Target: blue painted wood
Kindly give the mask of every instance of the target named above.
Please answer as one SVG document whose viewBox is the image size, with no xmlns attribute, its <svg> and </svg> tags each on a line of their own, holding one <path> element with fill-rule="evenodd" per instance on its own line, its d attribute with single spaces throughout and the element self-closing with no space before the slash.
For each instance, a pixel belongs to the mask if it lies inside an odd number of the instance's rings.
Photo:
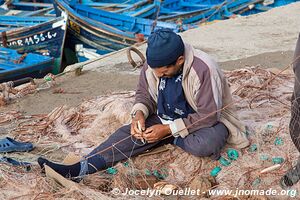
<svg viewBox="0 0 300 200">
<path fill-rule="evenodd" d="M 136 17 L 147 18 L 152 19 L 156 19 L 156 17 L 160 9 L 161 3 L 161 1 L 159 0 L 155 0 L 154 2 L 149 4 L 147 0 L 147 4 L 144 5 L 140 7 L 136 7 L 135 9 L 132 9 L 128 11 L 123 12 L 125 11 L 118 10 L 117 13 L 121 13 L 129 16 Z"/>
<path fill-rule="evenodd" d="M 151 32 L 153 25 L 155 22 L 152 20 L 142 18 L 132 17 L 120 14 L 108 12 L 108 11 L 101 10 L 88 7 L 88 6 L 76 4 L 77 5 L 72 6 L 76 12 L 82 16 L 83 16 L 96 21 L 101 22 L 123 31 L 128 31 L 136 33 L 141 33 L 145 35 L 145 36 L 149 36 Z M 155 27 L 158 29 L 163 27 L 172 29 L 177 32 L 180 28 L 177 24 L 158 21 L 157 22 Z"/>
<path fill-rule="evenodd" d="M 197 1 L 189 0 L 165 0 L 162 5 L 160 13 L 159 20 L 168 21 L 176 20 L 180 19 L 183 24 L 188 24 L 218 20 L 227 19 L 231 17 L 235 14 L 247 15 L 256 13 L 267 10 L 267 8 L 258 5 L 262 3 L 267 1 L 255 0 L 237 0 L 239 1 L 231 0 L 225 0 L 220 1 L 216 0 L 195 0 Z M 275 7 L 281 5 L 285 5 L 291 2 L 300 1 L 298 0 L 274 0 L 274 3 L 270 3 L 272 4 L 267 7 Z M 254 5 L 253 9 L 250 11 L 251 5 Z"/>
<path fill-rule="evenodd" d="M 55 18 L 51 17 L 29 17 L 11 16 L 0 16 L 0 26 L 12 26 L 16 27 L 31 26 L 46 22 Z"/>
<path fill-rule="evenodd" d="M 16 50 L 0 47 L 0 83 L 3 82 L 10 81 L 26 77 L 39 78 L 47 73 L 49 73 L 53 67 L 54 63 L 54 59 L 52 57 L 39 55 L 38 54 L 28 53 L 24 59 L 24 60 L 19 63 L 16 62 L 21 58 L 23 54 L 19 54 Z"/>
<path fill-rule="evenodd" d="M 135 1 L 125 1 L 127 2 L 123 4 L 121 3 L 107 3 L 90 1 L 86 0 L 83 2 L 80 0 L 73 0 L 68 3 L 72 5 L 77 4 L 83 4 L 83 5 L 91 7 L 109 11 L 114 13 L 118 13 L 128 15 L 128 16 L 146 18 L 154 19 L 161 3 L 161 1 L 159 0 L 153 0 L 155 1 L 151 2 L 148 0 L 144 0 L 133 2 Z"/>
<path fill-rule="evenodd" d="M 44 16 L 42 15 L 46 16 L 47 14 L 48 13 L 54 10 L 53 7 L 48 7 L 46 8 L 40 9 L 35 11 L 31 11 L 27 13 L 22 15 L 23 17 L 36 16 Z"/>
<path fill-rule="evenodd" d="M 140 7 L 146 5 L 148 2 L 148 0 L 142 0 L 135 3 L 129 4 L 118 4 L 121 5 L 128 5 L 122 9 L 117 10 L 114 12 L 118 13 L 121 13 L 126 12 L 131 10 L 135 10 Z"/>
<path fill-rule="evenodd" d="M 155 18 L 161 4 L 161 0 L 154 0 L 153 2 L 148 0 L 132 1 L 125 1 L 125 3 L 110 3 L 96 2 L 88 0 L 83 1 L 79 0 L 74 0 L 70 1 L 71 6 L 72 5 L 77 4 L 82 4 L 86 6 L 92 7 L 116 13 L 124 14 L 129 16 L 153 19 Z"/>
<path fill-rule="evenodd" d="M 38 9 L 48 8 L 53 7 L 53 4 L 51 3 L 40 3 L 28 2 L 24 2 L 15 0 L 11 2 L 10 7 L 12 7 L 14 9 L 19 10 L 34 11 Z"/>
<path fill-rule="evenodd" d="M 188 24 L 197 22 L 201 22 L 205 21 L 205 22 L 214 20 L 219 19 L 219 20 L 226 19 L 231 16 L 232 16 L 232 13 L 235 13 L 240 11 L 246 8 L 251 4 L 254 4 L 259 2 L 262 0 L 241 0 L 237 1 L 229 0 L 218 5 L 213 7 L 206 11 L 198 13 L 194 13 L 194 15 L 192 16 L 186 17 L 182 20 L 184 24 Z"/>
<path fill-rule="evenodd" d="M 210 7 L 221 3 L 225 0 L 164 0 L 162 3 L 162 7 L 168 9 L 175 11 L 193 11 L 199 9 L 197 8 Z"/>
<path fill-rule="evenodd" d="M 79 14 L 73 9 L 65 2 L 60 0 L 56 0 L 54 3 L 55 9 L 58 14 L 63 11 L 68 13 L 68 34 L 66 40 L 66 47 L 71 50 L 75 53 L 75 44 L 82 44 L 84 48 L 96 49 L 97 53 L 101 54 L 105 54 L 111 52 L 124 48 L 137 42 L 137 40 L 135 37 L 135 33 L 126 31 L 123 31 L 95 20 L 88 18 Z"/>
<path fill-rule="evenodd" d="M 131 6 L 131 4 L 124 4 L 108 3 L 97 2 L 91 1 L 85 1 L 80 3 L 91 7 L 99 7 L 104 9 L 107 8 L 114 8 L 118 9 L 127 8 L 129 6 Z M 79 3 L 79 0 L 78 2 L 76 1 L 75 3 Z"/>
<path fill-rule="evenodd" d="M 98 53 L 102 54 L 118 50 L 131 45 L 138 41 L 136 34 L 142 34 L 147 38 L 150 34 L 155 22 L 152 20 L 128 16 L 97 9 L 82 5 L 77 4 L 73 5 L 70 5 L 63 0 L 55 0 L 55 6 L 57 13 L 61 12 L 62 10 L 68 13 L 69 18 L 68 29 L 69 35 L 66 43 L 70 49 L 75 50 L 74 44 L 83 44 L 84 48 L 89 48 L 96 49 Z M 179 31 L 178 24 L 162 22 L 158 21 L 155 28 L 167 27 L 172 29 L 175 31 Z"/>
<path fill-rule="evenodd" d="M 260 11 L 267 11 L 271 9 L 272 9 L 272 7 L 261 5 L 263 4 L 257 4 L 255 5 L 255 9 L 256 9 Z"/>
<path fill-rule="evenodd" d="M 117 4 L 121 6 L 121 5 L 132 4 L 136 3 L 142 0 L 94 0 L 96 1 L 92 0 L 80 0 L 80 3 L 84 4 L 89 3 L 99 3 L 109 5 L 107 4 L 112 4 L 116 5 Z"/>
<path fill-rule="evenodd" d="M 25 14 L 29 13 L 30 11 L 17 10 L 7 9 L 0 8 L 0 16 L 4 16 L 2 15 L 9 16 L 13 16 L 11 15 L 16 16 L 23 16 Z"/>
<path fill-rule="evenodd" d="M 282 6 L 295 2 L 300 1 L 298 0 L 266 0 L 257 4 L 256 4 L 254 8 L 250 10 L 249 9 L 242 13 L 240 14 L 244 16 L 245 16 L 258 13 L 261 12 L 266 11 L 272 8 Z"/>
<path fill-rule="evenodd" d="M 1 27 L 0 25 L 0 32 L 6 31 L 11 29 L 7 27 Z"/>
<path fill-rule="evenodd" d="M 48 55 L 55 58 L 55 65 L 53 69 L 53 73 L 59 73 L 61 70 L 61 65 L 64 42 L 66 32 L 66 28 L 67 16 L 65 15 L 62 17 L 56 18 L 52 20 L 29 27 L 24 27 L 5 31 L 6 37 L 3 34 L 3 30 L 0 30 L 0 46 L 5 46 L 9 48 L 18 50 L 24 52 L 33 52 L 38 53 L 44 55 Z"/>
</svg>

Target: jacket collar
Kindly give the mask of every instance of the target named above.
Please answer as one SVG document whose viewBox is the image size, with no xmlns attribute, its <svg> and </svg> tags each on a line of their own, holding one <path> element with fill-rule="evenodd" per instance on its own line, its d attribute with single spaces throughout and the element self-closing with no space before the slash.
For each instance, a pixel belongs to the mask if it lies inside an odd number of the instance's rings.
<svg viewBox="0 0 300 200">
<path fill-rule="evenodd" d="M 183 79 L 185 78 L 188 73 L 189 75 L 189 72 L 192 66 L 194 59 L 194 49 L 190 44 L 184 43 L 185 47 L 184 56 L 185 60 L 183 68 Z"/>
</svg>

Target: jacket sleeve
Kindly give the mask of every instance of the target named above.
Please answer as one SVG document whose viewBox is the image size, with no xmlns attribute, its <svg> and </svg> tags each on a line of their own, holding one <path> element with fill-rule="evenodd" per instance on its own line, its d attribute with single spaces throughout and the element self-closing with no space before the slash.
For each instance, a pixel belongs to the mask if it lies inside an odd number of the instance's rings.
<svg viewBox="0 0 300 200">
<path fill-rule="evenodd" d="M 219 113 L 217 113 L 218 107 L 216 101 L 221 101 L 222 97 L 220 90 L 216 89 L 213 92 L 213 87 L 221 86 L 217 83 L 220 83 L 217 75 L 213 80 L 215 82 L 214 86 L 212 85 L 212 77 L 209 68 L 202 73 L 199 78 L 200 82 L 199 87 L 196 93 L 196 97 L 195 101 L 197 108 L 196 112 L 188 115 L 186 118 L 181 118 L 174 120 L 174 122 L 170 124 L 170 128 L 172 132 L 172 134 L 176 137 L 180 136 L 184 138 L 189 134 L 201 128 L 210 127 L 217 123 L 218 119 Z"/>
<path fill-rule="evenodd" d="M 292 98 L 292 102 L 293 101 L 299 97 L 300 97 L 300 65 L 300 34 L 299 34 L 296 46 L 294 53 L 294 59 L 295 61 L 293 65 L 293 70 L 295 75 L 294 90 Z"/>
<path fill-rule="evenodd" d="M 141 110 L 143 113 L 145 117 L 145 119 L 150 115 L 156 112 L 156 104 L 149 92 L 149 87 L 147 79 L 146 72 L 148 68 L 148 64 L 146 63 L 145 63 L 141 70 L 139 80 L 136 91 L 135 97 L 135 101 L 133 107 L 131 111 L 131 114 L 135 114 L 136 111 Z"/>
<path fill-rule="evenodd" d="M 294 84 L 294 89 L 291 101 L 291 118 L 289 124 L 289 131 L 293 142 L 297 148 L 299 150 L 300 150 L 299 141 L 299 133 L 300 128 L 299 123 L 300 111 L 300 107 L 299 105 L 300 101 L 299 96 L 300 98 L 300 33 L 299 35 L 294 53 L 294 60 L 293 69 L 295 77 Z"/>
</svg>

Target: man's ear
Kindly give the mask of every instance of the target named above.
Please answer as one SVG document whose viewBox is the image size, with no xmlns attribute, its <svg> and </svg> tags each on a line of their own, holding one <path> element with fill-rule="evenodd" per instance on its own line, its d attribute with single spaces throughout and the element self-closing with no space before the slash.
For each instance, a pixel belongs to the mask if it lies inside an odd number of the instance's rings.
<svg viewBox="0 0 300 200">
<path fill-rule="evenodd" d="M 183 55 L 181 56 L 177 59 L 177 63 L 178 65 L 182 65 L 184 63 L 185 59 Z"/>
</svg>

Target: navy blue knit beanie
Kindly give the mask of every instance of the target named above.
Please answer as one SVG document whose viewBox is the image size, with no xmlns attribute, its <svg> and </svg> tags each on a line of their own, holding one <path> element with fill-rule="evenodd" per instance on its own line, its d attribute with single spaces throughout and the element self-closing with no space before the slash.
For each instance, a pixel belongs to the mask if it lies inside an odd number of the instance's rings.
<svg viewBox="0 0 300 200">
<path fill-rule="evenodd" d="M 148 46 L 146 52 L 146 56 L 148 65 L 152 68 L 156 68 L 166 66 L 171 64 L 177 60 L 179 56 L 183 55 L 184 51 L 184 44 L 181 37 L 172 31 L 171 29 L 164 28 L 162 29 L 157 30 L 148 37 Z"/>
</svg>

